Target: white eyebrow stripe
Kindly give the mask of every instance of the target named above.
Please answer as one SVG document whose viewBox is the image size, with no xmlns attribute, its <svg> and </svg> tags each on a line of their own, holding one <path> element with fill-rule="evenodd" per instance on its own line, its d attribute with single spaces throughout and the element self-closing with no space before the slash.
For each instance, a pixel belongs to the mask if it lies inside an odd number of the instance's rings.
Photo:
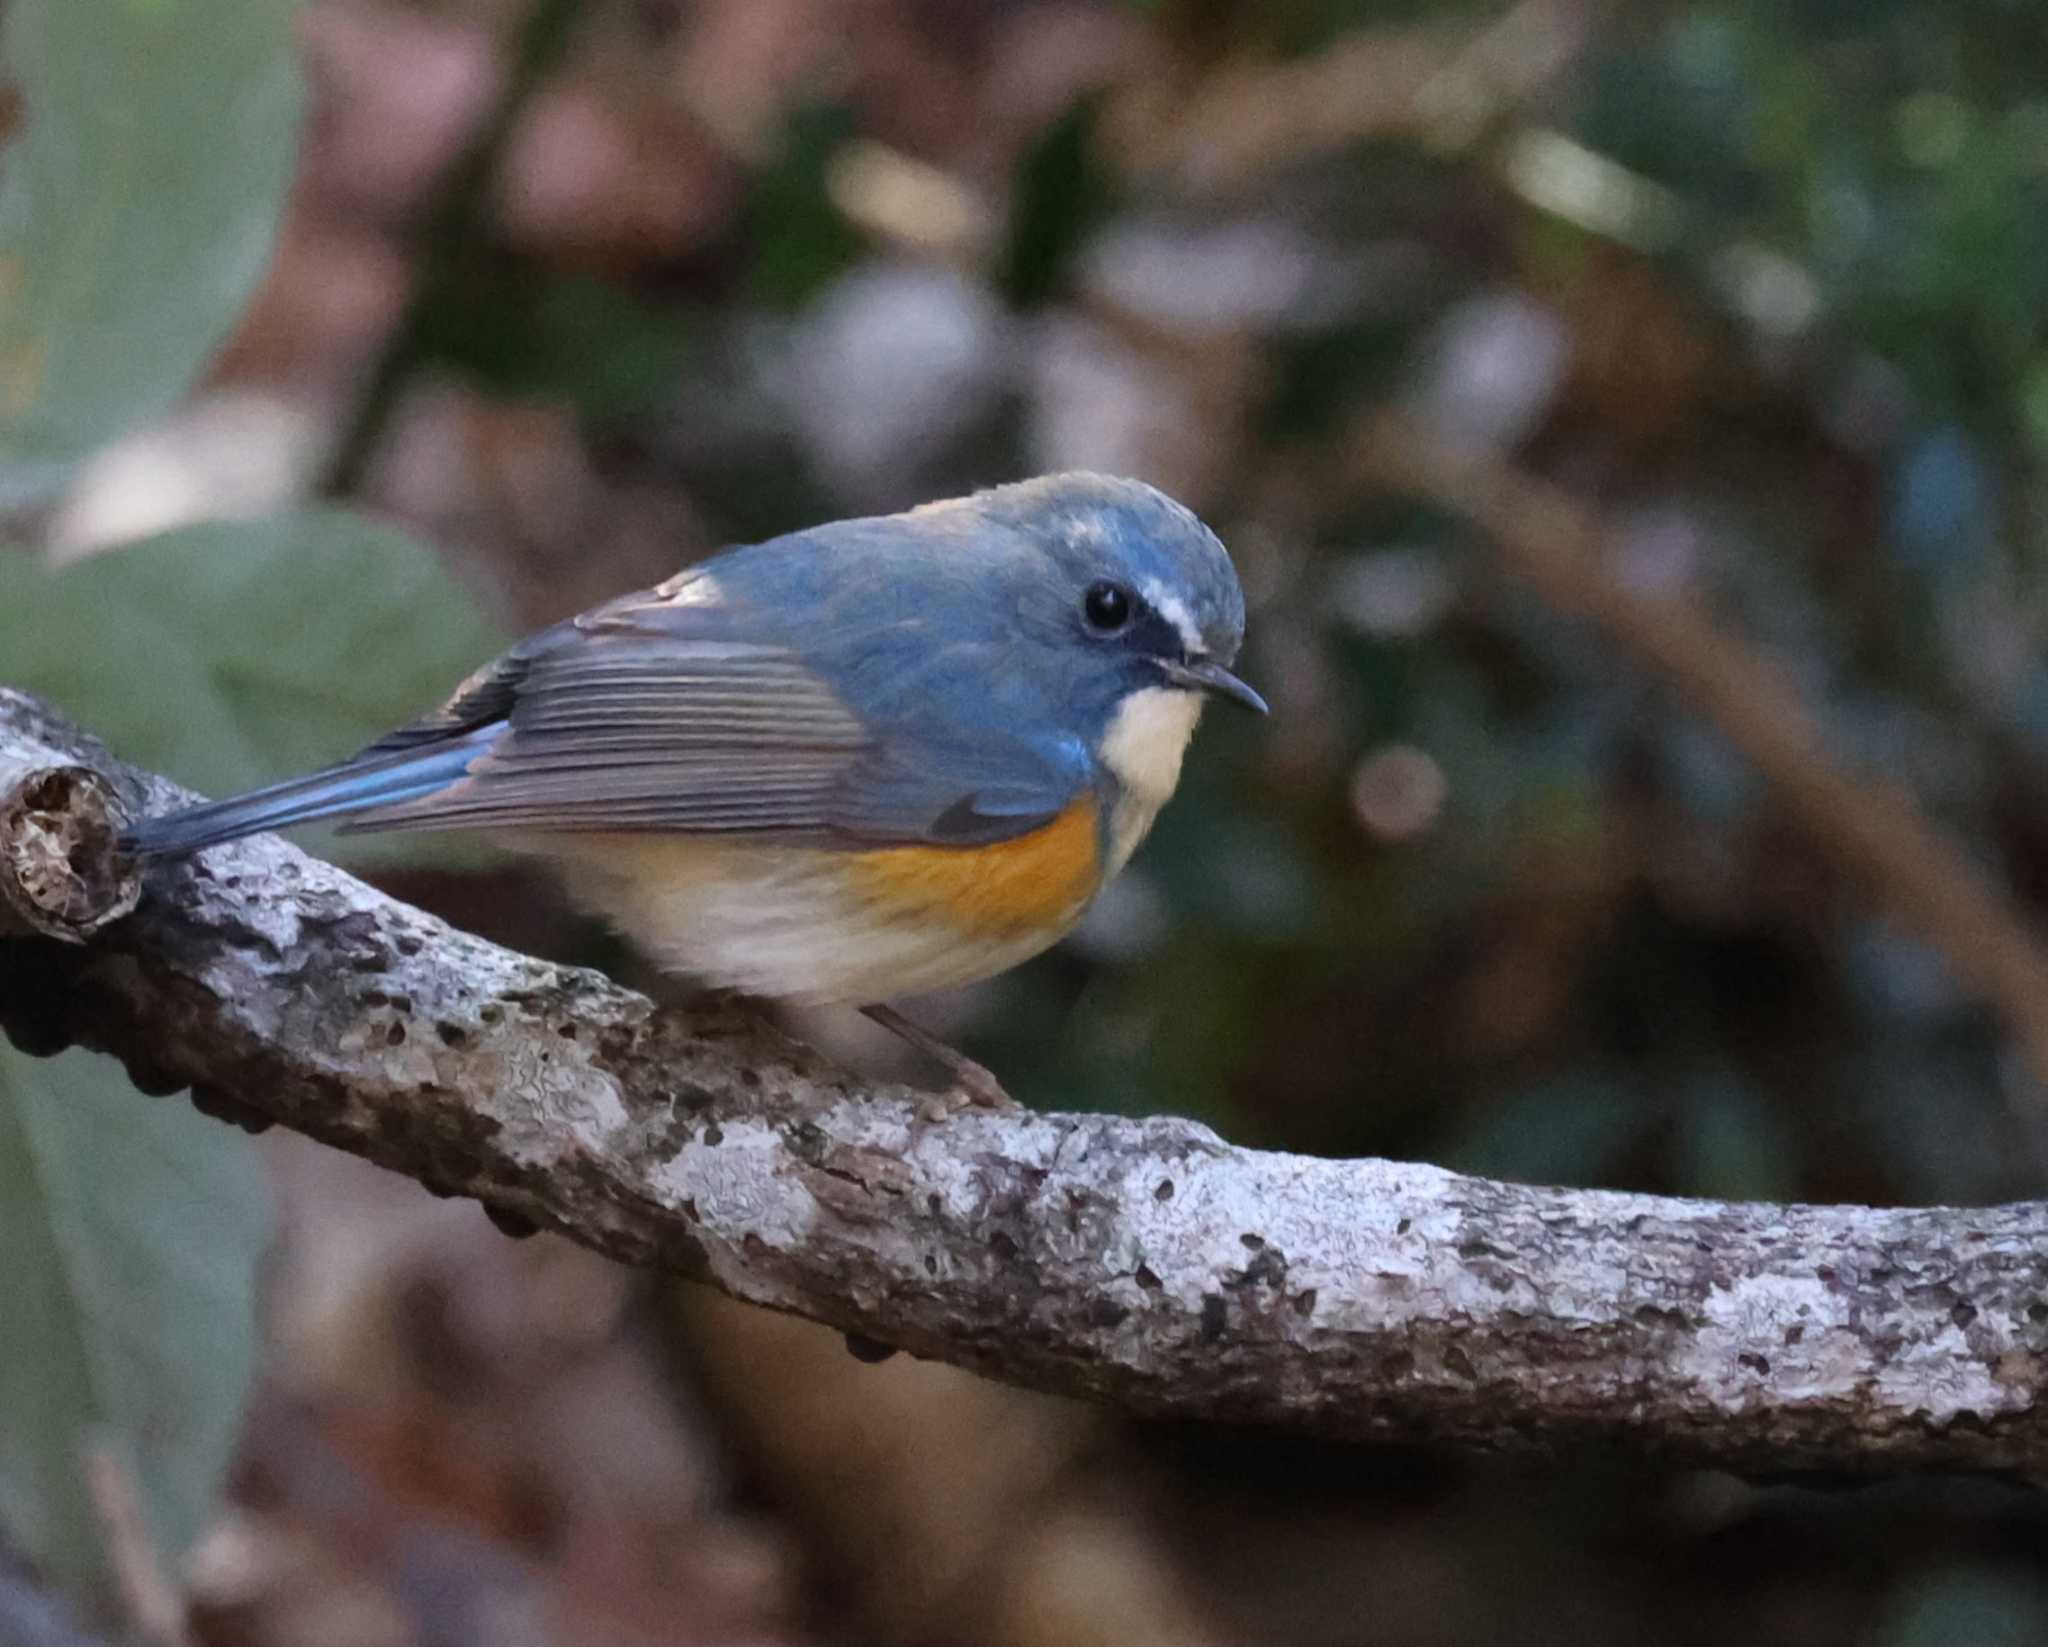
<svg viewBox="0 0 2048 1647">
<path fill-rule="evenodd" d="M 691 567 L 660 584 L 657 590 L 661 604 L 673 606 L 713 606 L 724 603 L 725 593 L 717 578 L 711 572 Z"/>
<path fill-rule="evenodd" d="M 1177 596 L 1156 579 L 1146 579 L 1142 591 L 1147 601 L 1156 611 L 1176 628 L 1189 654 L 1199 654 L 1204 650 L 1200 632 L 1187 605 Z"/>
</svg>

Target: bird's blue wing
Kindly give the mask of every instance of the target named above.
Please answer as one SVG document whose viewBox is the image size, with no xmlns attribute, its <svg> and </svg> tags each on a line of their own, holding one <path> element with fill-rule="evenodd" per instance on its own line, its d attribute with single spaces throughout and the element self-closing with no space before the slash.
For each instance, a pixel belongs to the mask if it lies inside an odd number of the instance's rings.
<svg viewBox="0 0 2048 1647">
<path fill-rule="evenodd" d="M 1027 833 L 1059 814 L 1084 782 L 1068 752 L 1035 743 L 1012 730 L 958 725 L 950 699 L 919 688 L 916 649 L 869 643 L 842 612 L 839 649 L 897 676 L 860 683 L 858 712 L 830 665 L 801 657 L 768 615 L 700 590 L 701 574 L 685 576 L 533 635 L 467 681 L 441 708 L 321 773 L 140 825 L 132 840 L 141 852 L 170 853 L 318 817 L 342 817 L 356 831 L 480 829 L 698 832 L 842 846 L 988 843 Z M 869 621 L 886 629 L 890 615 L 878 610 Z"/>
<path fill-rule="evenodd" d="M 765 622 L 735 602 L 676 600 L 692 586 L 685 578 L 643 597 L 630 597 L 559 628 L 477 678 L 437 716 L 382 741 L 366 754 L 463 735 L 479 714 L 501 715 L 504 730 L 456 783 L 366 814 L 348 826 L 363 829 L 466 827 L 740 833 L 792 841 L 849 845 L 986 843 L 1030 832 L 1060 813 L 1084 781 L 1071 761 L 1017 733 L 960 725 L 933 683 L 902 679 L 880 693 L 868 682 L 858 712 L 831 675 L 831 657 L 804 659 Z M 871 661 L 893 653 L 874 632 L 889 622 L 878 614 L 863 637 L 854 614 L 841 614 L 840 647 Z"/>
</svg>

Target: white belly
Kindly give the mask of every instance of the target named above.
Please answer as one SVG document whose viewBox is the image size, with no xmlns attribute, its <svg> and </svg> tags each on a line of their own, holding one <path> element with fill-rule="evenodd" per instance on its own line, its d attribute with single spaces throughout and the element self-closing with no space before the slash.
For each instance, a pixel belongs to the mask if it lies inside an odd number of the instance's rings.
<svg viewBox="0 0 2048 1647">
<path fill-rule="evenodd" d="M 943 922 L 889 914 L 856 895 L 830 863 L 808 850 L 659 836 L 561 835 L 528 842 L 565 867 L 572 897 L 606 918 L 659 966 L 714 986 L 807 1004 L 867 1004 L 961 986 L 995 975 L 1039 953 L 1064 934 L 1058 929 L 991 935 L 960 931 Z"/>
</svg>

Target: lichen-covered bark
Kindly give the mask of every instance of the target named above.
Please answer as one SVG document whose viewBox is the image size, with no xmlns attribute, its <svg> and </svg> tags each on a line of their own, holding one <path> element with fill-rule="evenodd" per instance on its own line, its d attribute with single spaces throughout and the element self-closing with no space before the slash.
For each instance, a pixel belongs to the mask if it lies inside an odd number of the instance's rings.
<svg viewBox="0 0 2048 1647">
<path fill-rule="evenodd" d="M 495 949 L 266 837 L 151 870 L 139 909 L 82 944 L 0 939 L 0 1024 L 32 1050 L 82 1042 L 120 1055 L 145 1091 L 192 1089 L 202 1109 L 252 1125 L 271 1119 L 635 1263 L 659 1265 L 754 1301 L 1036 1388 L 1102 1398 L 1136 1411 L 1282 1426 L 1321 1436 L 1546 1448 L 1610 1441 L 1759 1472 L 1947 1466 L 2032 1472 L 2048 1462 L 2041 1394 L 2048 1355 L 2048 1206 L 1923 1210 L 1729 1205 L 1491 1183 L 1425 1166 L 1237 1150 L 1191 1122 L 971 1111 L 935 1117 L 913 1092 L 861 1085 L 737 1010 L 665 1011 L 601 978 Z M 0 691 L 0 762 L 33 738 L 66 761 L 106 760 Z M 115 787 L 169 801 L 169 785 L 115 770 Z"/>
</svg>

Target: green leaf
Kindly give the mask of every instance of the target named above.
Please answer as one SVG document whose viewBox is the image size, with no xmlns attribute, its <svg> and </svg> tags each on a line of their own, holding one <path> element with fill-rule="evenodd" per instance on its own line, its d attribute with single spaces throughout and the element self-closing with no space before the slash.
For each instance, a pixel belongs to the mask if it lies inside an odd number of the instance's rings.
<svg viewBox="0 0 2048 1647">
<path fill-rule="evenodd" d="M 1726 1200 L 1791 1200 L 1796 1193 L 1799 1152 L 1779 1111 L 1737 1071 L 1717 1068 L 1701 1072 L 1685 1082 L 1682 1103 L 1677 1106 L 1675 1144 L 1679 1183 L 1685 1193 Z"/>
<path fill-rule="evenodd" d="M 863 237 L 832 200 L 827 178 L 832 161 L 856 129 L 851 112 L 834 104 L 820 104 L 797 109 L 786 123 L 781 154 L 757 183 L 747 209 L 747 242 L 752 249 L 747 278 L 750 294 L 765 307 L 785 311 L 800 309 L 850 266 L 862 250 Z"/>
<path fill-rule="evenodd" d="M 1629 1084 L 1597 1074 L 1583 1072 L 1573 1077 L 1538 1084 L 1508 1093 L 1478 1118 L 1463 1140 L 1446 1151 L 1446 1163 L 1466 1172 L 1530 1183 L 1596 1185 L 1611 1182 L 1621 1155 L 1642 1136 L 1657 1114 Z"/>
<path fill-rule="evenodd" d="M 403 533 L 341 510 L 313 510 L 265 521 L 217 522 L 178 529 L 53 570 L 25 555 L 0 555 L 0 673 L 8 683 L 44 696 L 123 755 L 216 795 L 247 788 L 345 757 L 370 738 L 440 702 L 461 679 L 503 647 L 504 637 L 431 554 Z"/>
<path fill-rule="evenodd" d="M 1111 188 L 1092 153 L 1101 98 L 1090 96 L 1077 100 L 1028 151 L 1017 168 L 1014 205 L 998 284 L 1012 305 L 1024 309 L 1041 305 L 1062 294 L 1074 259 L 1086 240 L 1108 214 L 1113 203 Z"/>
<path fill-rule="evenodd" d="M 115 1062 L 79 1051 L 37 1064 L 0 1043 L 0 1310 L 7 1348 L 0 1356 L 0 1524 L 5 1536 L 74 1591 L 91 1591 L 105 1567 L 103 1543 L 84 1488 L 82 1449 L 110 1442 L 137 1473 L 154 1537 L 174 1559 L 204 1526 L 233 1448 L 256 1351 L 255 1281 L 268 1223 L 261 1168 L 246 1138 L 179 1103 L 140 1100 Z"/>
<path fill-rule="evenodd" d="M 464 253 L 460 277 L 429 297 L 422 327 L 427 351 L 435 361 L 472 373 L 495 395 L 570 400 L 584 418 L 598 423 L 646 413 L 672 396 L 689 354 L 695 322 L 672 301 L 653 303 L 606 281 L 582 274 L 540 271 L 481 247 Z"/>
<path fill-rule="evenodd" d="M 22 92 L 27 124 L 0 166 L 0 502 L 23 503 L 58 483 L 72 461 L 161 412 L 187 390 L 237 319 L 269 261 L 293 168 L 303 100 L 294 29 L 297 0 L 29 0 L 5 8 L 0 28 L 0 72 Z"/>
<path fill-rule="evenodd" d="M 2040 1642 L 2048 1628 L 2048 1598 L 2034 1573 L 2017 1563 L 2010 1565 L 1949 1565 L 1916 1575 L 1907 1582 L 1872 1639 L 1881 1647 L 2019 1647 Z"/>
</svg>

